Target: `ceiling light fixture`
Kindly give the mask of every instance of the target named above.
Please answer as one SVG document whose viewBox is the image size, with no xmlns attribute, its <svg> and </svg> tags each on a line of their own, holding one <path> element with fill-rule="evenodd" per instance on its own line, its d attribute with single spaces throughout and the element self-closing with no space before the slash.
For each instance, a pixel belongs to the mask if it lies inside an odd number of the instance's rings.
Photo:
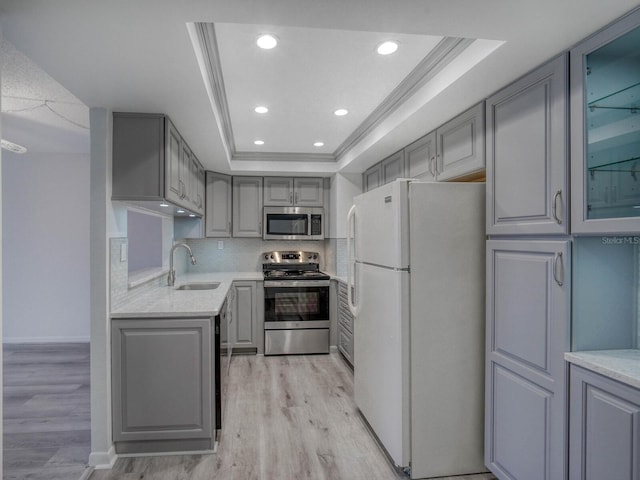
<svg viewBox="0 0 640 480">
<path fill-rule="evenodd" d="M 312 144 L 316 147 L 320 147 L 324 146 L 324 142 L 319 141 Z"/>
<path fill-rule="evenodd" d="M 259 47 L 263 49 L 270 49 L 274 48 L 277 44 L 278 42 L 276 37 L 270 34 L 264 34 L 260 36 L 259 36 L 256 42 Z"/>
<path fill-rule="evenodd" d="M 255 140 L 254 143 L 256 145 L 264 145 L 265 142 L 262 140 Z"/>
<path fill-rule="evenodd" d="M 161 203 L 160 206 L 161 207 L 169 207 L 169 205 L 165 203 Z"/>
<path fill-rule="evenodd" d="M 186 212 L 183 210 L 176 210 L 178 211 L 176 212 L 181 214 Z"/>
<path fill-rule="evenodd" d="M 5 139 L 1 139 L 0 144 L 1 148 L 13 152 L 13 153 L 22 154 L 27 152 L 27 148 L 23 146 L 14 143 L 6 140 Z"/>
<path fill-rule="evenodd" d="M 341 108 L 336 110 L 335 109 L 334 114 L 337 116 L 343 116 L 348 114 L 349 113 L 347 109 Z"/>
<path fill-rule="evenodd" d="M 398 43 L 393 41 L 386 41 L 377 46 L 377 53 L 381 55 L 388 55 L 392 54 L 397 51 L 398 47 Z"/>
<path fill-rule="evenodd" d="M 256 106 L 254 110 L 256 113 L 263 114 L 267 113 L 269 110 L 267 107 L 263 106 Z"/>
<path fill-rule="evenodd" d="M 194 214 L 189 214 L 189 217 L 196 217 L 196 215 Z"/>
</svg>

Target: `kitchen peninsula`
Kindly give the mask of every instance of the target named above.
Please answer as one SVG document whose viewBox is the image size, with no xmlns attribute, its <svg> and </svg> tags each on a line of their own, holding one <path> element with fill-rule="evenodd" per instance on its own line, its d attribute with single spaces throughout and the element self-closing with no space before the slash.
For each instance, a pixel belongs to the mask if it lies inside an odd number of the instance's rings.
<svg viewBox="0 0 640 480">
<path fill-rule="evenodd" d="M 232 332 L 233 314 L 227 314 L 233 294 L 233 281 L 261 281 L 263 276 L 257 272 L 205 273 L 181 275 L 176 282 L 176 286 L 156 285 L 133 297 L 111 312 L 113 436 L 117 454 L 187 451 L 213 451 L 222 423 L 224 399 L 224 377 L 226 373 L 220 342 L 221 331 Z"/>
</svg>

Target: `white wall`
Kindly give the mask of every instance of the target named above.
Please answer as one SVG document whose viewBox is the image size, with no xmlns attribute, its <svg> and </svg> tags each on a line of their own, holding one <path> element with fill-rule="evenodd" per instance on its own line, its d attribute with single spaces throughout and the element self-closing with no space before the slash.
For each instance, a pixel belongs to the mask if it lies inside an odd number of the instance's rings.
<svg viewBox="0 0 640 480">
<path fill-rule="evenodd" d="M 3 265 L 3 277 L 10 280 L 3 283 L 3 301 L 4 342 L 51 342 L 88 341 L 90 335 L 89 304 L 89 155 L 66 156 L 29 153 L 20 155 L 4 152 L 3 159 L 2 191 Z"/>
<path fill-rule="evenodd" d="M 350 173 L 337 173 L 331 179 L 331 216 L 330 214 L 331 230 L 331 238 L 346 238 L 346 218 L 349 210 L 353 204 L 353 197 L 362 193 L 362 175 Z"/>
</svg>

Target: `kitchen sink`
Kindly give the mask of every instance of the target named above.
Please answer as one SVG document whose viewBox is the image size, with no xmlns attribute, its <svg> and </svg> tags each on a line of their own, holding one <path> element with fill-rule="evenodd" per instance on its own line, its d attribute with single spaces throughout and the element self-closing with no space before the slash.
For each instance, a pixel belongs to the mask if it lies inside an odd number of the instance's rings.
<svg viewBox="0 0 640 480">
<path fill-rule="evenodd" d="M 218 288 L 221 282 L 208 282 L 206 283 L 189 283 L 183 284 L 176 288 L 176 290 L 210 290 Z"/>
</svg>

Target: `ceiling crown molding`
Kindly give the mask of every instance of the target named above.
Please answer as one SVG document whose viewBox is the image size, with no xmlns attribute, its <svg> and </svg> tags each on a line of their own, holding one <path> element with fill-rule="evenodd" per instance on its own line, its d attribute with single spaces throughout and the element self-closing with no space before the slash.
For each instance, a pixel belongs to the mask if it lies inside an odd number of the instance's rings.
<svg viewBox="0 0 640 480">
<path fill-rule="evenodd" d="M 466 49 L 475 40 L 462 38 L 444 37 L 438 44 L 383 101 L 346 139 L 332 154 L 273 152 L 237 152 L 235 143 L 224 83 L 214 23 L 193 23 L 197 42 L 194 46 L 199 52 L 202 61 L 203 75 L 215 115 L 218 121 L 223 143 L 231 161 L 296 161 L 319 162 L 335 162 L 390 116 L 394 111 Z"/>
</svg>

